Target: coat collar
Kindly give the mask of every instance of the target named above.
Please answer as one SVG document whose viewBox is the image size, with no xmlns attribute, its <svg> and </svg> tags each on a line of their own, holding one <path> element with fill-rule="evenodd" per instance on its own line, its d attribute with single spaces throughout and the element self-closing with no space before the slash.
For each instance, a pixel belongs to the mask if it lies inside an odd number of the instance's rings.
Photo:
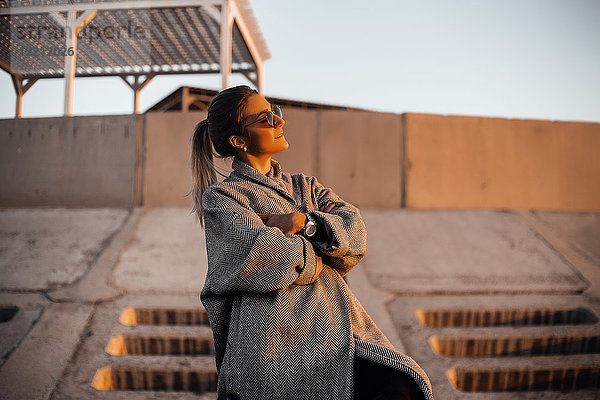
<svg viewBox="0 0 600 400">
<path fill-rule="evenodd" d="M 291 182 L 288 183 L 286 178 L 282 172 L 280 164 L 275 160 L 271 158 L 271 170 L 265 175 L 259 172 L 251 166 L 238 159 L 237 157 L 233 157 L 232 167 L 235 173 L 242 176 L 244 178 L 249 179 L 255 182 L 272 188 L 284 195 L 294 200 L 294 198 L 290 191 L 291 187 Z"/>
</svg>

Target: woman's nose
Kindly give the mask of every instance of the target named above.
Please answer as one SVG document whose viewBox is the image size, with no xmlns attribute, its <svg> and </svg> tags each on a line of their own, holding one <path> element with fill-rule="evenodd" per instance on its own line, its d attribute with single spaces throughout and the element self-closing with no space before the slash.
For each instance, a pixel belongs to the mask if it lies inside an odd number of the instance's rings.
<svg viewBox="0 0 600 400">
<path fill-rule="evenodd" d="M 275 127 L 277 127 L 285 125 L 285 121 L 282 117 L 276 116 L 278 115 L 273 114 L 274 119 L 274 123 Z"/>
</svg>

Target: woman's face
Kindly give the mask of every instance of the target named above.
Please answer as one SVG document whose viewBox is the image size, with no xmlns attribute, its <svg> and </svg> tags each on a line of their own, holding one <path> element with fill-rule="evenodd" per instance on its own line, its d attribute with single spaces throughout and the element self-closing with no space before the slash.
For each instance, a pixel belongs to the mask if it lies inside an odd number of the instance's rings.
<svg viewBox="0 0 600 400">
<path fill-rule="evenodd" d="M 272 111 L 273 107 L 262 95 L 254 94 L 247 99 L 246 103 L 246 107 L 242 123 L 245 125 L 248 135 L 247 152 L 255 156 L 271 154 L 275 154 L 287 149 L 289 145 L 283 133 L 284 120 L 273 113 L 273 127 L 267 122 L 267 112 Z"/>
</svg>

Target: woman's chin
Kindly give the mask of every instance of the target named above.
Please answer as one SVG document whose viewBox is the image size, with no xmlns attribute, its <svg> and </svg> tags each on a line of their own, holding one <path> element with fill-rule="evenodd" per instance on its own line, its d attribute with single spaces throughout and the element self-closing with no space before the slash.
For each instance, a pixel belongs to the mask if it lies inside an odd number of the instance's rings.
<svg viewBox="0 0 600 400">
<path fill-rule="evenodd" d="M 273 150 L 272 150 L 271 154 L 276 154 L 289 148 L 289 143 L 284 139 L 286 138 L 280 138 L 276 139 L 276 146 L 273 146 Z"/>
<path fill-rule="evenodd" d="M 281 151 L 285 150 L 289 148 L 289 144 L 285 139 L 284 137 L 278 140 L 283 140 L 283 143 L 281 143 L 281 148 L 283 148 L 279 151 Z"/>
</svg>

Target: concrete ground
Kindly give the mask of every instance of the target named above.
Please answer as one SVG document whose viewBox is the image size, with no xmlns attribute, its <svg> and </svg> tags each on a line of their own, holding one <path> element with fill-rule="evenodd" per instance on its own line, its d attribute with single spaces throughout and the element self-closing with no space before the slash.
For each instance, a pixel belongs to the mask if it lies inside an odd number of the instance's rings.
<svg viewBox="0 0 600 400">
<path fill-rule="evenodd" d="M 412 356 L 430 375 L 436 399 L 600 399 L 600 363 L 600 213 L 511 210 L 453 210 L 429 211 L 362 209 L 368 233 L 368 249 L 365 258 L 348 276 L 349 285 L 377 324 L 398 349 Z M 0 209 L 0 387 L 1 399 L 214 399 L 214 361 L 211 354 L 210 331 L 197 299 L 206 273 L 206 257 L 203 231 L 186 208 L 124 209 L 39 209 Z"/>
</svg>

